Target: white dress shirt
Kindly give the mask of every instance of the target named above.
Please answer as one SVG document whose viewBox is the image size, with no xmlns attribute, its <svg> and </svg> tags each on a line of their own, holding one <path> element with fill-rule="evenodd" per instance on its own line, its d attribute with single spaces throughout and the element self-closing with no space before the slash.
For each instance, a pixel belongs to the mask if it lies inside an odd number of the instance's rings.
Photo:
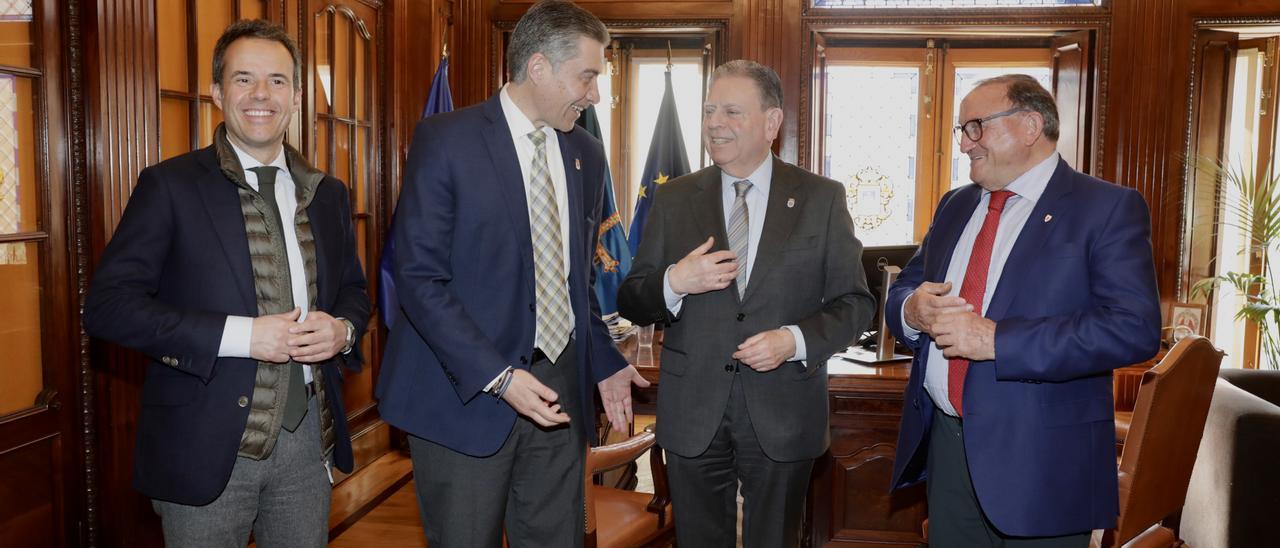
<svg viewBox="0 0 1280 548">
<path fill-rule="evenodd" d="M 290 272 L 290 280 L 294 305 L 302 310 L 298 322 L 305 320 L 309 308 L 305 268 L 297 236 L 295 217 L 298 205 L 295 186 L 286 161 L 283 146 L 271 163 L 264 164 L 229 141 L 241 164 L 247 184 L 256 191 L 259 189 L 257 175 L 251 168 L 263 166 L 270 166 L 279 168 L 275 182 L 275 196 L 280 212 L 282 226 L 294 228 L 284 230 L 285 246 Z M 226 320 L 218 353 L 218 357 L 250 358 L 251 354 L 252 322 L 254 318 L 229 315 Z M 303 367 L 304 381 L 309 384 L 312 380 L 311 367 Z"/>
<path fill-rule="evenodd" d="M 566 289 L 566 294 L 570 294 L 568 283 L 570 268 L 569 242 L 570 234 L 568 198 L 565 168 L 558 137 L 554 128 L 545 124 L 540 130 L 547 135 L 544 144 L 548 170 L 554 190 L 560 224 L 563 270 L 566 278 L 563 282 Z M 536 148 L 528 135 L 538 129 L 512 100 L 505 84 L 499 93 L 500 104 L 515 146 L 524 186 L 526 202 L 531 219 L 534 213 L 532 192 L 541 190 L 532 188 L 531 171 Z M 498 382 L 512 367 L 508 367 L 483 388 L 487 392 L 495 388 Z M 568 312 L 570 325 L 574 324 L 575 316 L 571 306 Z"/>
<path fill-rule="evenodd" d="M 745 277 L 750 288 L 750 280 L 764 223 L 772 177 L 773 155 L 768 155 L 762 163 L 746 178 L 736 178 L 721 170 L 721 187 L 723 215 L 726 225 L 731 218 L 736 195 L 733 184 L 742 179 L 753 183 L 744 197 L 747 209 L 749 230 L 748 253 Z M 669 275 L 672 265 L 665 271 L 663 281 L 664 295 L 668 310 L 674 315 L 678 316 L 683 304 L 683 298 L 688 294 L 678 294 L 671 289 Z M 781 326 L 792 333 L 795 343 L 795 353 L 788 361 L 807 359 L 807 350 L 801 330 L 795 325 Z M 722 242 L 727 246 L 730 242 Z"/>
<path fill-rule="evenodd" d="M 982 304 L 981 312 L 984 317 L 988 306 L 998 284 L 1007 259 L 1032 211 L 1044 191 L 1058 164 L 1059 155 L 1055 153 L 1018 177 L 1004 189 L 1014 192 L 1002 211 L 994 242 Z M 983 190 L 982 197 L 966 225 L 953 251 L 944 281 L 952 283 L 951 295 L 959 295 L 973 247 L 985 219 L 991 192 Z M 937 407 L 949 416 L 958 416 L 950 401 L 948 388 L 949 362 L 935 342 L 929 344 L 924 386 Z M 903 319 L 903 333 L 913 341 L 921 333 L 905 323 L 905 315 L 900 315 Z"/>
</svg>

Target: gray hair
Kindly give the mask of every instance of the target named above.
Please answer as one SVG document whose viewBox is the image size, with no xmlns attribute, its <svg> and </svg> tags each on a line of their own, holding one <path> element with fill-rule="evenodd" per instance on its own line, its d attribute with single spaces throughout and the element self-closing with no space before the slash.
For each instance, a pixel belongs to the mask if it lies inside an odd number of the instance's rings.
<svg viewBox="0 0 1280 548">
<path fill-rule="evenodd" d="M 240 20 L 227 27 L 217 41 L 213 51 L 212 68 L 212 77 L 215 84 L 221 85 L 225 64 L 225 54 L 230 45 L 241 38 L 253 38 L 278 42 L 287 50 L 293 60 L 293 82 L 295 90 L 301 88 L 301 66 L 299 49 L 294 41 L 283 28 L 268 21 L 260 19 Z"/>
<path fill-rule="evenodd" d="M 562 0 L 541 0 L 529 9 L 521 18 L 513 31 L 506 55 L 506 59 L 511 81 L 521 84 L 525 79 L 528 60 L 537 52 L 546 56 L 554 68 L 577 55 L 579 38 L 585 36 L 603 44 L 608 44 L 610 40 L 608 30 L 601 21 L 588 11 L 570 1 Z"/>
<path fill-rule="evenodd" d="M 726 76 L 744 77 L 753 81 L 761 97 L 764 110 L 772 108 L 782 108 L 783 92 L 779 76 L 772 68 L 751 60 L 739 59 L 724 63 L 715 69 L 710 79 L 712 84 L 718 78 Z"/>
<path fill-rule="evenodd" d="M 1006 99 L 1016 108 L 1025 108 L 1040 114 L 1044 121 L 1042 132 L 1048 139 L 1057 142 L 1060 132 L 1060 125 L 1056 103 L 1052 94 L 1047 90 L 1034 78 L 1025 74 L 1008 74 L 983 80 L 977 83 L 975 88 L 990 85 L 1006 85 Z"/>
</svg>

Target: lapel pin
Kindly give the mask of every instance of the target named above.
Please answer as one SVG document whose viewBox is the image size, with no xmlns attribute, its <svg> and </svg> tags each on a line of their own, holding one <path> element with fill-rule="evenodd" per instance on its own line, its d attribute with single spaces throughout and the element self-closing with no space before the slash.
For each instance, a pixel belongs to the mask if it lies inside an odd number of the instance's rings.
<svg viewBox="0 0 1280 548">
<path fill-rule="evenodd" d="M 786 205 L 787 208 L 793 208 L 795 204 L 795 199 L 793 198 L 788 198 Z"/>
<path fill-rule="evenodd" d="M 575 158 L 575 169 L 577 170 L 581 170 L 581 163 L 579 158 Z"/>
<path fill-rule="evenodd" d="M 1051 221 L 1053 217 L 1051 214 L 1046 214 L 1044 218 L 1044 222 L 1047 223 Z"/>
</svg>

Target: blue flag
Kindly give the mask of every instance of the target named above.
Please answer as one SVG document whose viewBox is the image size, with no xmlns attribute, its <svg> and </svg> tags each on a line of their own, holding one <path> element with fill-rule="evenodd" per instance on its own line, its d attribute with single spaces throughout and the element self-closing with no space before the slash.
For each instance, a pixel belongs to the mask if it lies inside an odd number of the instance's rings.
<svg viewBox="0 0 1280 548">
<path fill-rule="evenodd" d="M 632 257 L 621 222 L 621 217 L 617 208 L 610 171 L 606 168 L 605 172 L 603 205 L 593 264 L 596 276 L 595 288 L 602 315 L 606 317 L 617 312 L 616 296 L 621 283 L 629 271 L 632 261 Z M 597 139 L 601 139 L 601 130 L 593 104 L 577 119 L 577 124 Z"/>
<path fill-rule="evenodd" d="M 670 70 L 665 75 L 665 89 L 641 181 L 632 222 L 629 233 L 630 251 L 634 257 L 640 245 L 645 222 L 658 185 L 664 184 L 669 180 L 691 172 L 686 150 L 684 145 L 673 92 Z"/>
<path fill-rule="evenodd" d="M 379 265 L 378 306 L 383 324 L 390 330 L 399 307 L 394 282 L 395 245 L 393 237 L 394 219 L 393 215 Z M 453 104 L 448 83 L 448 56 L 442 58 L 433 79 L 426 104 L 420 118 L 424 119 L 432 115 L 453 110 Z"/>
</svg>

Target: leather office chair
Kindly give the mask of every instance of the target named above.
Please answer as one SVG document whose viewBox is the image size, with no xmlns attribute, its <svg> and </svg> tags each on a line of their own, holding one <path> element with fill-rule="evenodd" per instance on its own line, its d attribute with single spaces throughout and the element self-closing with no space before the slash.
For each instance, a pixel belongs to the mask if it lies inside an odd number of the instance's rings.
<svg viewBox="0 0 1280 548">
<path fill-rule="evenodd" d="M 675 537 L 664 458 L 661 449 L 657 444 L 654 430 L 651 425 L 641 433 L 621 442 L 590 449 L 586 458 L 585 468 L 586 548 L 665 546 Z M 628 464 L 639 458 L 646 450 L 650 450 L 650 464 L 654 487 L 654 495 L 593 484 L 593 476 Z"/>
<path fill-rule="evenodd" d="M 1204 337 L 1194 336 L 1179 341 L 1163 359 L 1144 374 L 1119 465 L 1120 515 L 1114 530 L 1094 532 L 1094 545 L 1103 547 L 1124 546 L 1181 546 L 1173 530 L 1161 525 L 1166 518 L 1176 518 L 1183 505 L 1223 354 Z"/>
</svg>

